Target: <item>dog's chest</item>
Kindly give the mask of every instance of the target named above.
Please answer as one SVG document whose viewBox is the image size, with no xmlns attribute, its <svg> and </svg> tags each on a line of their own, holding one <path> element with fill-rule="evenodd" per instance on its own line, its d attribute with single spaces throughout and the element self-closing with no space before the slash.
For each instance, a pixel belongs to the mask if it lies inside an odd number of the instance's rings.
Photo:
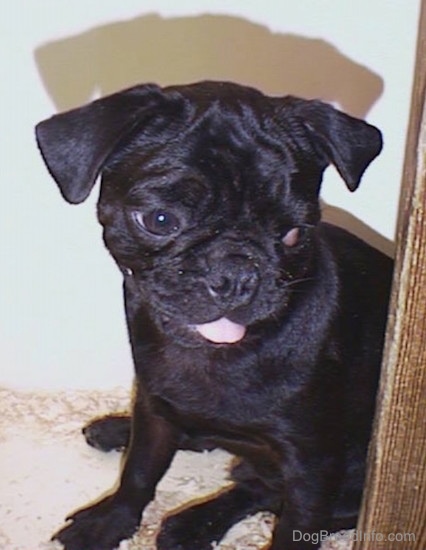
<svg viewBox="0 0 426 550">
<path fill-rule="evenodd" d="M 282 391 L 277 394 L 277 384 L 270 384 L 264 375 L 263 366 L 258 359 L 232 354 L 228 355 L 214 354 L 200 354 L 196 353 L 164 354 L 162 360 L 141 371 L 141 379 L 153 401 L 162 408 L 161 412 L 167 414 L 173 422 L 207 431 L 227 427 L 232 430 L 250 430 L 264 423 L 269 424 L 282 396 Z"/>
</svg>

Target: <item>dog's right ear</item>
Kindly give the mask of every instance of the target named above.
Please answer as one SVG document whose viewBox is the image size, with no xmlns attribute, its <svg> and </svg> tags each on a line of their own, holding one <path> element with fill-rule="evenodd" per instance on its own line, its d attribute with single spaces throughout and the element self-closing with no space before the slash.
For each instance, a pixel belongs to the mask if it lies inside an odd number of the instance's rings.
<svg viewBox="0 0 426 550">
<path fill-rule="evenodd" d="M 143 122 L 144 116 L 150 109 L 159 104 L 163 96 L 160 87 L 148 84 L 135 87 L 100 99 L 80 108 L 56 115 L 36 125 L 36 135 L 39 148 L 50 173 L 57 183 L 64 198 L 69 202 L 75 204 L 81 203 L 88 197 L 100 172 L 111 154 L 122 140 L 129 136 L 136 127 Z"/>
</svg>

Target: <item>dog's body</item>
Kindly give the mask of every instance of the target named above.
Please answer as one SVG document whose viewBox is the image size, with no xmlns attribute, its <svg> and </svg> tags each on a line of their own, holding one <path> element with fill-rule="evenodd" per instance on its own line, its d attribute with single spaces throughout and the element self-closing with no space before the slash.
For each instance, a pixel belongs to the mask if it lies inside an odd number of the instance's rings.
<svg viewBox="0 0 426 550">
<path fill-rule="evenodd" d="M 113 495 L 71 517 L 72 522 L 55 536 L 70 550 L 111 550 L 136 530 L 143 510 L 178 448 L 224 447 L 242 459 L 233 471 L 234 487 L 220 496 L 167 519 L 158 538 L 159 550 L 208 550 L 237 520 L 260 510 L 270 510 L 278 516 L 272 550 L 316 548 L 319 533 L 354 526 L 358 515 L 379 373 L 392 268 L 391 260 L 343 230 L 320 222 L 318 195 L 323 169 L 332 162 L 352 191 L 357 187 L 363 171 L 382 148 L 379 131 L 322 103 L 294 98 L 268 98 L 254 90 L 230 83 L 208 83 L 162 89 L 150 85 L 136 87 L 41 123 L 37 130 L 40 149 L 66 200 L 77 203 L 87 198 L 98 174 L 103 173 L 98 215 L 104 229 L 105 243 L 123 273 L 127 320 L 137 380 L 130 440 L 119 488 Z M 128 420 L 111 418 L 94 424 L 86 432 L 92 444 L 105 447 L 128 445 Z"/>
</svg>

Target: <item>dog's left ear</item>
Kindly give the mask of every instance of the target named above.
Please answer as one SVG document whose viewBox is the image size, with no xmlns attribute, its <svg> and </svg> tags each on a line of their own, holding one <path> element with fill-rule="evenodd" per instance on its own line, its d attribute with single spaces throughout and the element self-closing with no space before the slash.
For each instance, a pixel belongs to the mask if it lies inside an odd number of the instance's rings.
<svg viewBox="0 0 426 550">
<path fill-rule="evenodd" d="M 289 98 L 294 115 L 300 119 L 311 136 L 314 146 L 318 147 L 328 164 L 334 165 L 350 190 L 355 191 L 359 184 L 362 176 L 367 167 L 380 152 L 382 148 L 382 139 L 381 132 L 375 127 L 361 120 L 346 114 L 325 103 L 315 100 L 305 100 L 291 97 Z"/>
</svg>

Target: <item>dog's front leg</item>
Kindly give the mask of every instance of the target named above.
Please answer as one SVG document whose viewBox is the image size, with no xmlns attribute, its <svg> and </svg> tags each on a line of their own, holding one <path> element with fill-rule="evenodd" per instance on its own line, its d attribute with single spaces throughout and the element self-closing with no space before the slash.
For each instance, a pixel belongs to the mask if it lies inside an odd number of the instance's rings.
<svg viewBox="0 0 426 550">
<path fill-rule="evenodd" d="M 161 417 L 154 415 L 143 398 L 138 395 L 134 405 L 130 445 L 127 452 L 119 486 L 116 492 L 93 505 L 79 511 L 66 518 L 71 522 L 52 537 L 61 541 L 66 550 L 112 550 L 118 546 L 121 540 L 131 537 L 137 529 L 145 506 L 152 500 L 157 484 L 169 466 L 177 448 L 178 435 L 176 429 Z"/>
<path fill-rule="evenodd" d="M 287 484 L 283 501 L 283 505 L 274 530 L 272 543 L 269 550 L 314 550 L 320 548 L 321 542 L 330 534 L 326 530 L 330 528 L 331 522 L 331 513 L 333 502 L 336 496 L 336 488 L 339 475 L 339 469 L 335 461 L 331 461 L 324 458 L 322 465 L 320 459 L 307 463 L 293 471 L 292 475 L 287 477 Z"/>
</svg>

